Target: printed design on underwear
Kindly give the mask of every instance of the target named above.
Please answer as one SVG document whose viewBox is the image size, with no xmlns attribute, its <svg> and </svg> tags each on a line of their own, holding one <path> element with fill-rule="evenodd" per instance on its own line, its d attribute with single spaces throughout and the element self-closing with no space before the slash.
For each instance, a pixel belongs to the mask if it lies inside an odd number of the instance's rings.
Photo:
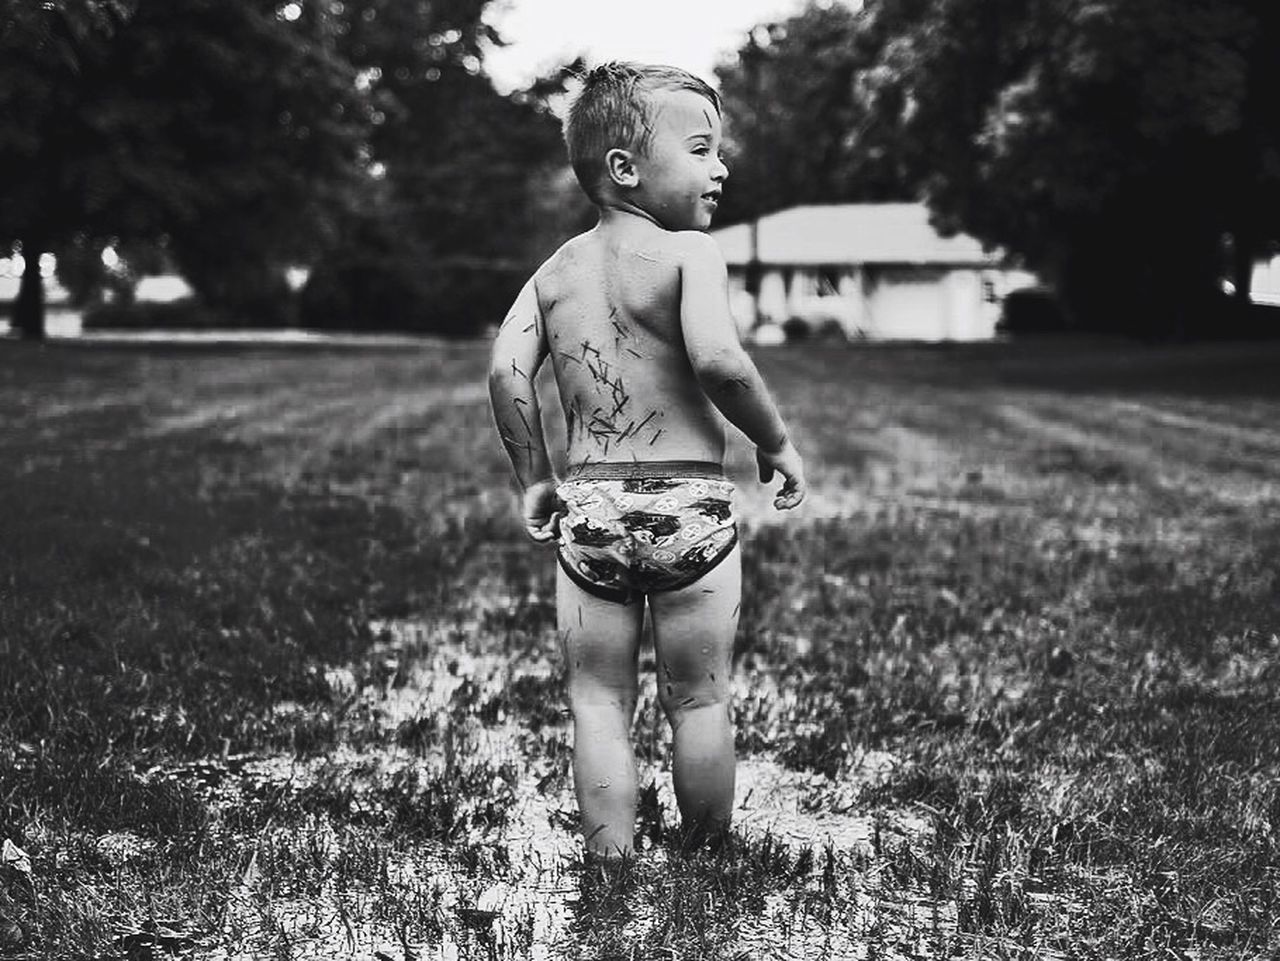
<svg viewBox="0 0 1280 961">
<path fill-rule="evenodd" d="M 707 517 L 720 521 L 728 520 L 731 514 L 731 505 L 727 499 L 721 498 L 704 497 L 690 506 Z"/>
<path fill-rule="evenodd" d="M 681 529 L 680 519 L 669 514 L 650 513 L 643 511 L 634 511 L 622 515 L 619 519 L 620 524 L 629 533 L 633 534 L 639 531 L 644 531 L 655 541 L 660 538 L 674 534 Z"/>
<path fill-rule="evenodd" d="M 561 525 L 561 559 L 590 581 L 604 587 L 631 590 L 659 590 L 693 579 L 714 563 L 736 539 L 731 500 L 734 485 L 729 481 L 701 479 L 659 478 L 634 478 L 618 480 L 570 480 L 557 491 L 567 510 Z"/>
<path fill-rule="evenodd" d="M 635 478 L 621 481 L 623 493 L 640 493 L 644 494 L 663 493 L 672 490 L 680 484 L 680 480 L 669 478 Z"/>
<path fill-rule="evenodd" d="M 616 532 L 609 527 L 598 524 L 590 518 L 584 517 L 570 525 L 574 542 L 587 547 L 604 547 L 610 545 L 616 538 Z"/>
</svg>

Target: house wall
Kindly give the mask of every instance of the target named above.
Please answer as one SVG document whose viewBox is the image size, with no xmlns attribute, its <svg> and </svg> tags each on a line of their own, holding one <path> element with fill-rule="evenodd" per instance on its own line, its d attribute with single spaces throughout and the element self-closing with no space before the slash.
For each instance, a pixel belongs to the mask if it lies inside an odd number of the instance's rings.
<svg viewBox="0 0 1280 961">
<path fill-rule="evenodd" d="M 1280 306 L 1280 255 L 1267 261 L 1256 264 L 1253 273 L 1251 287 L 1252 303 Z"/>
<path fill-rule="evenodd" d="M 900 268 L 869 269 L 869 322 L 868 336 L 877 339 L 943 340 L 948 337 L 949 320 L 944 271 Z"/>
<path fill-rule="evenodd" d="M 731 306 L 744 336 L 760 324 L 781 324 L 794 317 L 805 321 L 816 330 L 835 322 L 849 338 L 936 340 L 980 340 L 993 338 L 999 314 L 999 296 L 1007 288 L 1022 285 L 1020 272 L 987 269 L 910 266 L 889 267 L 850 265 L 824 268 L 766 268 L 762 274 L 758 316 L 754 300 L 746 289 L 744 270 L 731 271 Z"/>
</svg>

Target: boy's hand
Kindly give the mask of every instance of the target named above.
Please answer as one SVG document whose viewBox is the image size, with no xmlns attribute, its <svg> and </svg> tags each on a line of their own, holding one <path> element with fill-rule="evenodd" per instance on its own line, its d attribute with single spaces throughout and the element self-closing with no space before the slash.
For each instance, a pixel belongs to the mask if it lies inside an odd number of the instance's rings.
<svg viewBox="0 0 1280 961">
<path fill-rule="evenodd" d="M 757 460 L 760 482 L 767 483 L 773 478 L 775 471 L 783 475 L 784 483 L 774 500 L 774 507 L 779 510 L 793 509 L 801 503 L 806 493 L 806 485 L 801 457 L 792 443 L 787 439 L 777 451 L 769 452 L 757 447 Z"/>
<path fill-rule="evenodd" d="M 526 531 L 533 540 L 540 543 L 546 543 L 555 539 L 559 533 L 560 503 L 555 493 L 556 483 L 552 477 L 532 484 L 522 494 L 522 513 Z"/>
</svg>

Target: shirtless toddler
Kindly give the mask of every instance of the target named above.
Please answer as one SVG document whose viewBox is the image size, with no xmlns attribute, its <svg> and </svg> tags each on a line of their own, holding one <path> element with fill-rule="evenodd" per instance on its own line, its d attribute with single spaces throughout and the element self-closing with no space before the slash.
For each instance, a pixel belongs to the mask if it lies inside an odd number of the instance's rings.
<svg viewBox="0 0 1280 961">
<path fill-rule="evenodd" d="M 729 709 L 731 658 L 740 602 L 741 568 L 730 481 L 723 474 L 726 418 L 756 445 L 760 481 L 784 478 L 773 504 L 779 509 L 795 508 L 806 494 L 801 459 L 755 365 L 741 345 L 728 303 L 726 264 L 708 229 L 728 173 L 719 153 L 722 133 L 719 96 L 701 80 L 676 68 L 612 62 L 590 71 L 566 118 L 565 137 L 576 178 L 600 212 L 597 226 L 565 243 L 526 283 L 496 336 L 488 380 L 496 424 L 523 492 L 523 522 L 534 541 L 558 544 L 557 619 L 566 657 L 574 728 L 573 778 L 589 855 L 624 857 L 632 854 L 638 777 L 629 736 L 638 694 L 638 651 L 646 601 L 653 624 L 659 700 L 673 728 L 673 786 L 685 826 L 694 838 L 720 832 L 729 825 L 734 789 L 734 741 Z M 567 429 L 566 475 L 556 482 L 547 452 L 533 378 L 550 358 Z"/>
</svg>

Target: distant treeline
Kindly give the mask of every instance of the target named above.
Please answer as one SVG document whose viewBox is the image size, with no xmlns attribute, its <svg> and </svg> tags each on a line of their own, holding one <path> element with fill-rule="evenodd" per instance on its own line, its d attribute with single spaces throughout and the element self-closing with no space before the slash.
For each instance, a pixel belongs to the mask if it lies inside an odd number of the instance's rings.
<svg viewBox="0 0 1280 961">
<path fill-rule="evenodd" d="M 0 0 L 0 243 L 34 264 L 46 250 L 58 254 L 60 279 L 84 306 L 112 299 L 119 320 L 138 275 L 177 269 L 195 288 L 205 318 L 234 317 L 237 322 L 475 333 L 500 316 L 524 274 L 568 234 L 590 222 L 590 210 L 569 176 L 550 102 L 569 87 L 576 63 L 513 95 L 499 95 L 484 73 L 483 50 L 498 39 L 482 18 L 490 0 L 408 3 L 397 0 L 49 0 Z M 814 0 L 793 17 L 754 28 L 716 70 L 725 100 L 731 173 L 719 220 L 724 225 L 799 203 L 923 199 L 943 230 L 962 230 L 1009 252 L 1053 283 L 1069 326 L 1152 334 L 1193 334 L 1224 316 L 1224 288 L 1247 305 L 1252 265 L 1280 243 L 1280 6 L 1272 0 L 1226 0 L 1192 9 L 1162 0 L 867 0 L 862 4 Z M 14 309 L 17 326 L 33 337 L 42 333 L 42 285 L 33 268 Z M 311 268 L 306 287 L 291 294 L 284 271 L 299 264 Z"/>
<path fill-rule="evenodd" d="M 799 15 L 752 31 L 739 53 L 718 71 L 737 153 L 720 215 L 731 219 L 799 203 L 924 199 L 942 230 L 962 230 L 1012 253 L 1053 282 L 1072 326 L 1150 334 L 1188 335 L 1243 313 L 1222 309 L 1223 279 L 1231 280 L 1239 306 L 1246 305 L 1254 261 L 1275 253 L 1280 236 L 1280 5 L 1273 0 L 1234 0 L 1188 5 L 1159 0 L 868 0 L 856 11 L 841 2 L 812 2 Z"/>
<path fill-rule="evenodd" d="M 14 309 L 17 326 L 33 337 L 43 333 L 43 288 L 36 265 L 44 251 L 57 254 L 60 279 L 83 307 L 111 301 L 118 316 L 141 275 L 175 269 L 190 282 L 201 304 L 186 316 L 268 326 L 294 322 L 327 327 L 416 329 L 465 334 L 502 315 L 528 267 L 586 218 L 586 206 L 564 175 L 558 123 L 546 105 L 562 74 L 515 95 L 500 95 L 481 70 L 483 44 L 497 39 L 482 19 L 487 0 L 427 4 L 380 0 L 296 0 L 292 2 L 177 0 L 0 0 L 0 241 L 31 266 Z M 288 267 L 311 267 L 307 285 L 294 296 L 285 280 Z"/>
</svg>

